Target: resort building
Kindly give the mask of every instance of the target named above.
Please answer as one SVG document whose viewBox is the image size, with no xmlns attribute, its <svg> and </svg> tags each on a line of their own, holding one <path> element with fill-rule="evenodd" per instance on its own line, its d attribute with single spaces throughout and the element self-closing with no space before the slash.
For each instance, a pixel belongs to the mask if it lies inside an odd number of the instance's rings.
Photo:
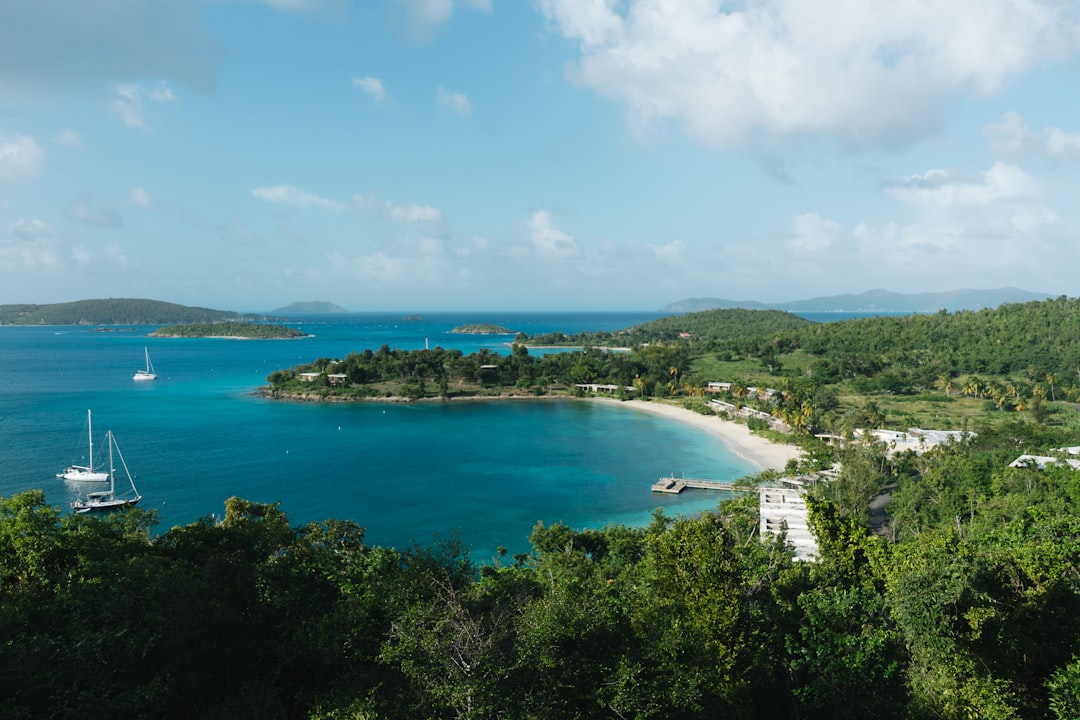
<svg viewBox="0 0 1080 720">
<path fill-rule="evenodd" d="M 1047 466 L 1053 465 L 1064 464 L 1075 470 L 1080 469 L 1080 460 L 1072 458 L 1062 458 L 1054 456 L 1042 456 L 1023 454 L 1010 463 L 1008 467 L 1017 468 L 1035 468 L 1043 471 Z"/>
<path fill-rule="evenodd" d="M 620 386 L 613 384 L 583 383 L 579 383 L 574 386 L 588 392 L 599 394 L 605 394 L 614 395 L 620 388 Z M 622 389 L 627 392 L 634 392 L 637 390 L 632 386 L 622 386 Z"/>
<path fill-rule="evenodd" d="M 805 498 L 806 485 L 814 480 L 811 476 L 783 477 L 775 483 L 759 487 L 759 502 L 760 532 L 763 538 L 767 533 L 776 536 L 786 532 L 786 539 L 794 548 L 794 559 L 812 561 L 818 557 L 818 547 L 815 538 L 808 525 L 808 516 Z"/>
</svg>

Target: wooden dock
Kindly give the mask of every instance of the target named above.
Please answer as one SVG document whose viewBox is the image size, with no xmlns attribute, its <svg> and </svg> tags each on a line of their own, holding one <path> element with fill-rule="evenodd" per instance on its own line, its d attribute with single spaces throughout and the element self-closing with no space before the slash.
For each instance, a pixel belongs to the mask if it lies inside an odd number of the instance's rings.
<svg viewBox="0 0 1080 720">
<path fill-rule="evenodd" d="M 733 491 L 733 483 L 695 478 L 676 478 L 672 476 L 662 478 L 652 485 L 651 491 L 672 494 L 678 494 L 688 488 Z"/>
</svg>

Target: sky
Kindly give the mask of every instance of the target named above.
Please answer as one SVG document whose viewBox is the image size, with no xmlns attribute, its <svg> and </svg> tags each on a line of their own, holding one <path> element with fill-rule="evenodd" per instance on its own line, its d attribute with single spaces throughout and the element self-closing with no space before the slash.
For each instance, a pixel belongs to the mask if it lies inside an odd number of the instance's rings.
<svg viewBox="0 0 1080 720">
<path fill-rule="evenodd" d="M 0 305 L 130 296 L 228 310 L 265 312 L 296 301 L 327 301 L 352 311 L 565 310 L 655 310 L 678 300 L 703 297 L 780 302 L 878 289 L 909 293 L 1008 287 L 1076 297 L 1080 242 L 1080 3 L 1060 0 L 346 0 L 0 0 Z"/>
</svg>

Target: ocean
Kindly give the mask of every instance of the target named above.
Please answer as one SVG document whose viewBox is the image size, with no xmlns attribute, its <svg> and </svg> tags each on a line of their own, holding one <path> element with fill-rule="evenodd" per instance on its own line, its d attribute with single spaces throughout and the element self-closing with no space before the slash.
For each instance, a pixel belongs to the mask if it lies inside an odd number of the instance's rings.
<svg viewBox="0 0 1080 720">
<path fill-rule="evenodd" d="M 410 405 L 290 403 L 259 398 L 254 392 L 271 372 L 321 357 L 336 358 L 385 344 L 402 349 L 436 347 L 507 352 L 510 337 L 450 334 L 449 329 L 465 323 L 492 323 L 530 334 L 620 329 L 662 316 L 655 313 L 490 313 L 357 314 L 320 317 L 290 323 L 313 336 L 299 340 L 161 339 L 146 337 L 155 327 L 0 326 L 0 497 L 31 489 L 43 489 L 48 502 L 68 512 L 71 500 L 101 485 L 60 480 L 55 474 L 72 462 L 86 462 L 86 409 L 92 409 L 96 456 L 104 447 L 104 432 L 111 429 L 143 499 L 139 507 L 158 510 L 161 522 L 156 532 L 223 512 L 225 499 L 235 495 L 255 502 L 279 502 L 294 526 L 332 518 L 354 521 L 367 529 L 367 543 L 402 548 L 459 536 L 479 563 L 492 560 L 500 546 L 512 553 L 529 551 L 527 536 L 538 521 L 591 529 L 614 523 L 641 526 L 658 506 L 671 516 L 715 509 L 720 493 L 689 490 L 678 496 L 653 494 L 649 486 L 668 473 L 730 481 L 755 470 L 702 430 L 628 408 L 567 400 L 458 402 Z M 136 384 L 131 375 L 144 364 L 146 347 L 160 379 Z"/>
</svg>

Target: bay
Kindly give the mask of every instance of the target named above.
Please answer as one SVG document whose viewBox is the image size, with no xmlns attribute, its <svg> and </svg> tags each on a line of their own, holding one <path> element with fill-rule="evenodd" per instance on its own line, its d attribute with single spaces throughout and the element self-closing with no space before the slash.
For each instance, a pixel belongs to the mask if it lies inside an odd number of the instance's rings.
<svg viewBox="0 0 1080 720">
<path fill-rule="evenodd" d="M 291 403 L 263 399 L 253 394 L 270 372 L 322 357 L 336 358 L 385 344 L 404 349 L 441 346 L 469 353 L 484 347 L 506 353 L 511 337 L 450 334 L 458 324 L 486 322 L 533 334 L 555 331 L 616 330 L 661 316 L 653 313 L 428 313 L 422 315 L 366 314 L 310 318 L 291 323 L 314 336 L 299 341 L 147 338 L 153 327 L 0 327 L 0 496 L 40 487 L 49 502 L 66 510 L 71 500 L 92 488 L 57 479 L 54 474 L 85 452 L 85 411 L 92 408 L 97 439 L 109 428 L 115 434 L 147 508 L 160 512 L 160 530 L 221 513 L 230 495 L 258 502 L 279 502 L 294 525 L 333 518 L 352 520 L 367 528 L 367 542 L 402 548 L 459 535 L 479 561 L 490 560 L 501 546 L 513 553 L 528 551 L 527 535 L 537 521 L 595 528 L 611 523 L 645 525 L 657 506 L 672 515 L 713 509 L 721 495 L 693 490 L 678 496 L 655 495 L 649 487 L 658 477 L 672 473 L 727 480 L 755 471 L 713 437 L 695 428 L 626 408 L 572 400 L 479 401 L 408 405 Z M 143 347 L 148 348 L 160 379 L 136 384 L 131 374 L 143 364 Z"/>
</svg>

